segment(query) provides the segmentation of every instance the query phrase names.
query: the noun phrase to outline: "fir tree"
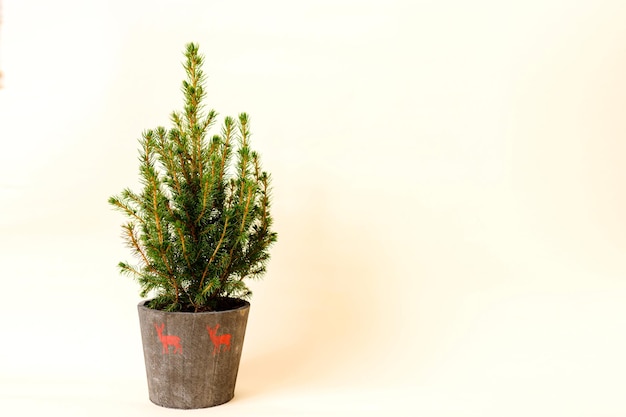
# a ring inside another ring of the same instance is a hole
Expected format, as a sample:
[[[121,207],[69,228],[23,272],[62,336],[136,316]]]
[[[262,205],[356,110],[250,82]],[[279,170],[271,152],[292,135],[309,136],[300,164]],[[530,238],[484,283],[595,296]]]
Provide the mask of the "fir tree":
[[[120,271],[136,278],[141,287],[141,296],[154,296],[148,307],[170,311],[208,311],[221,308],[219,302],[229,298],[247,298],[252,294],[243,279],[260,277],[264,274],[269,256],[268,248],[278,239],[272,228],[272,218],[270,214],[270,175],[262,170],[259,155],[250,148],[250,131],[248,114],[242,113],[237,118],[225,117],[219,134],[209,135],[218,115],[214,110],[204,111],[205,88],[202,67],[204,59],[195,43],[186,45],[184,68],[188,77],[183,81],[184,109],[171,114],[171,129],[161,127],[143,132],[140,142],[140,177],[143,188],[139,194],[127,188],[108,202],[128,216],[129,221],[122,226],[123,238],[139,263],[119,262]]]

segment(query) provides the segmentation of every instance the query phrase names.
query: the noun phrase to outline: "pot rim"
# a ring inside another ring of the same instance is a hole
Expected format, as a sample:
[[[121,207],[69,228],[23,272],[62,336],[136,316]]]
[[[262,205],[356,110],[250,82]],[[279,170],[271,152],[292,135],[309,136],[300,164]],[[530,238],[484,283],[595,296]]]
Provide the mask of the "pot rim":
[[[174,315],[214,315],[241,310],[250,309],[250,303],[243,299],[239,298],[227,297],[241,301],[243,305],[239,307],[223,310],[215,311],[193,312],[186,312],[176,311],[172,312],[163,310],[153,309],[146,306],[147,303],[153,299],[145,299],[138,303],[138,307],[142,309],[158,312]]]

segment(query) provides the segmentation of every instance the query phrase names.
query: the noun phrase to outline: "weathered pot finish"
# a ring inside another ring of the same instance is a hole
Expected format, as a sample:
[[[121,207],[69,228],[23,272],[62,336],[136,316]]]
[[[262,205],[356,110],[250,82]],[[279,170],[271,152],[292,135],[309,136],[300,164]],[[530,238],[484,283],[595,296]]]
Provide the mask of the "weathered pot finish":
[[[169,408],[190,409],[211,407],[225,403],[233,398],[250,305],[247,301],[242,307],[227,311],[192,313],[168,312],[146,308],[146,301],[139,303],[138,308],[150,399],[155,404]]]

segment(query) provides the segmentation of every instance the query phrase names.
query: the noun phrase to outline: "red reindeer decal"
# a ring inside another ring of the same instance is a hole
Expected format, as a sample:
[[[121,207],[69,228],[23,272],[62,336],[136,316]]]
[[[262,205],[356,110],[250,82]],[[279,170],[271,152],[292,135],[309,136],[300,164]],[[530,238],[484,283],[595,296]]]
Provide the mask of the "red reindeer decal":
[[[206,327],[209,334],[214,347],[213,352],[213,356],[220,352],[221,345],[226,345],[226,349],[230,351],[230,346],[231,334],[227,334],[217,335],[217,332],[220,326],[221,325],[217,324],[214,329],[208,326]]]
[[[161,323],[160,327],[155,324],[156,331],[157,329],[158,336],[163,346],[162,351],[163,354],[169,354],[169,347],[171,344],[175,348],[173,353],[178,353],[182,354],[182,348],[180,344],[180,339],[178,336],[170,335],[163,335],[162,333],[164,329],[164,323]]]

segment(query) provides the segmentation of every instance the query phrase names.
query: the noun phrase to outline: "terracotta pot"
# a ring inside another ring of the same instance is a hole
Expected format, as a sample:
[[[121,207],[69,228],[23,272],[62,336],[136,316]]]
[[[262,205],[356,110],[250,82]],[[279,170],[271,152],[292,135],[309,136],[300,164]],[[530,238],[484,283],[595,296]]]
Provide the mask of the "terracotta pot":
[[[168,312],[146,308],[147,301],[139,302],[138,309],[150,400],[157,405],[170,408],[187,409],[204,408],[219,405],[227,402],[233,398],[236,380],[240,361],[250,304],[240,299],[240,307],[224,311],[192,313],[176,312]]]

